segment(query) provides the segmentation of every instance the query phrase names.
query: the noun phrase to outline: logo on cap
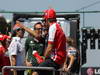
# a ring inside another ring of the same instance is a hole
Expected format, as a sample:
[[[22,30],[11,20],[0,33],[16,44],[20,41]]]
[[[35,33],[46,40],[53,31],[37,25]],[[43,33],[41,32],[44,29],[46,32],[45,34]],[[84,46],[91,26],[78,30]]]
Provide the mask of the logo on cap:
[[[87,75],[94,75],[94,69],[92,68],[88,68],[87,71]]]

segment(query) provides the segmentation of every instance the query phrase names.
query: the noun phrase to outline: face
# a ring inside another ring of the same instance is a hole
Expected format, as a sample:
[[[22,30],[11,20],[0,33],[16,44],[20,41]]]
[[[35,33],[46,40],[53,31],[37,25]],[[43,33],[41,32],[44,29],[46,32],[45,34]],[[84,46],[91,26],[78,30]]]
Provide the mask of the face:
[[[42,25],[41,24],[37,24],[34,29],[36,33],[40,36],[42,35]]]
[[[21,29],[22,30],[17,31],[17,35],[21,38],[23,38],[25,31]]]
[[[47,21],[45,20],[42,21],[43,25],[43,34],[44,36],[48,35],[49,25]]]
[[[43,34],[44,36],[48,35],[48,33],[49,27],[46,25],[44,25],[43,30]]]
[[[44,20],[42,21],[43,25],[50,27],[49,26],[49,22],[46,20]]]

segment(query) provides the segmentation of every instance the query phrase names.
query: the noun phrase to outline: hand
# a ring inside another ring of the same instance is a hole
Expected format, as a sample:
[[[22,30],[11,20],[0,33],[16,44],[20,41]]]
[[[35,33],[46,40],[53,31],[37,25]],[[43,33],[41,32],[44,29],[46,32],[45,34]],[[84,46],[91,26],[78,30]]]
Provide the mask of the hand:
[[[16,21],[16,25],[17,24],[22,28],[24,28],[24,26],[20,21]]]
[[[26,62],[26,66],[31,67],[33,65],[29,62]]]
[[[63,71],[67,71],[67,64],[64,64],[62,68]]]
[[[42,56],[41,57],[37,51],[33,51],[32,55],[33,53],[33,55],[36,59],[38,63],[39,64],[43,62],[44,60]]]
[[[63,71],[68,72],[70,71],[70,68],[64,67],[63,66]]]
[[[68,72],[70,72],[71,68],[67,67],[66,70]]]

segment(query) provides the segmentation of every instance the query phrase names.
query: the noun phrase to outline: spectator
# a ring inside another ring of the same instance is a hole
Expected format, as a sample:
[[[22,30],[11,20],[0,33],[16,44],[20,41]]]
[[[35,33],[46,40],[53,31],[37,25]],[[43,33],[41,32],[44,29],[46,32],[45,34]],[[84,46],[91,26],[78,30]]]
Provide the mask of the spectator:
[[[10,36],[4,35],[5,34],[0,34],[0,73],[1,71],[3,66],[10,66],[10,63],[9,59],[7,47],[8,47],[8,42],[7,44],[8,40],[9,38],[10,40]],[[6,70],[4,74],[5,75],[9,75],[9,70]]]
[[[12,40],[8,48],[9,52],[9,54],[11,66],[24,66],[24,64],[25,58],[24,60],[25,54],[25,50],[24,46],[22,42],[22,39],[24,35],[24,30],[19,27],[17,26],[19,25],[15,25],[13,31],[12,36]],[[24,71],[20,70],[18,70],[17,73],[17,75],[24,75]],[[13,71],[14,75],[16,75],[16,71],[14,69]]]
[[[37,34],[41,36],[38,36],[38,37],[34,35],[34,36],[27,38],[25,46],[26,48],[27,53],[26,60],[26,65],[29,66],[38,66],[39,64],[37,60],[33,55],[33,53],[32,55],[33,51],[37,51],[41,57],[42,55],[43,57],[44,50],[44,46],[45,42],[43,38],[42,37],[42,24],[39,22],[34,25],[34,30],[36,33]]]
[[[57,25],[56,18],[56,13],[53,9],[49,9],[45,11],[44,15],[44,19],[46,24],[49,25],[49,35],[48,33],[49,36],[48,41],[48,45],[46,50],[44,54],[45,58],[46,58],[44,62],[40,64],[39,63],[39,67],[54,67],[55,69],[59,69],[63,64],[66,58],[66,50],[65,52],[66,48],[66,40],[65,42],[66,38],[65,35],[62,29],[58,23]],[[39,75],[37,74],[42,75],[47,75],[51,74],[51,72],[45,71],[36,71],[38,72],[34,72],[33,75]]]
[[[7,33],[7,24],[6,20],[4,16],[0,14],[0,33],[5,34]]]
[[[77,49],[75,47],[75,43],[73,39],[69,37],[68,39],[67,37],[67,42],[68,46],[66,51],[67,53],[67,57],[63,67],[63,70],[67,72],[68,75],[78,75],[79,67],[80,63],[79,65],[79,53]]]

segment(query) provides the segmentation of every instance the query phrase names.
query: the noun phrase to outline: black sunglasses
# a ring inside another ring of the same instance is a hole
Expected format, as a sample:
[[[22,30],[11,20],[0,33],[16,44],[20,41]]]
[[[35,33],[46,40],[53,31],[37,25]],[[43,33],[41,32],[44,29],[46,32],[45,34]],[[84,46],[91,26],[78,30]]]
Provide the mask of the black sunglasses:
[[[48,30],[48,28],[43,28],[43,32],[44,31]]]
[[[42,28],[34,28],[34,30],[42,30]]]

